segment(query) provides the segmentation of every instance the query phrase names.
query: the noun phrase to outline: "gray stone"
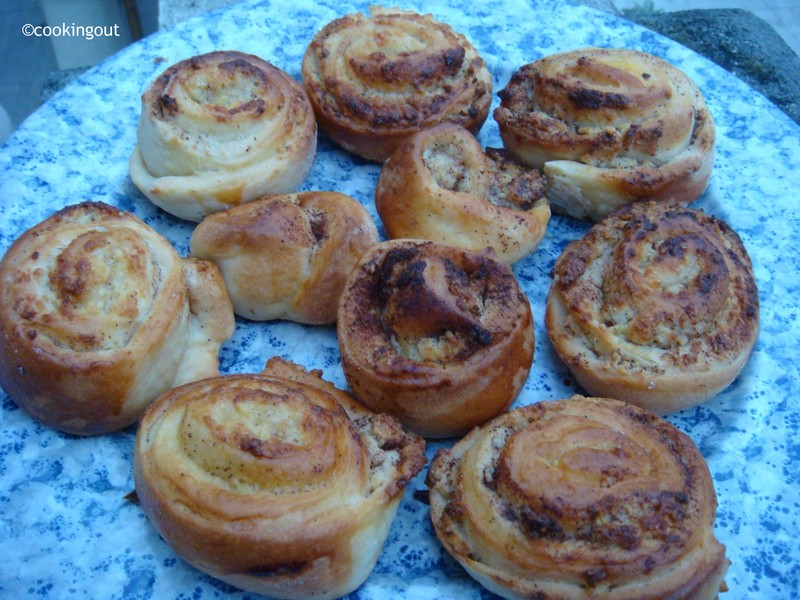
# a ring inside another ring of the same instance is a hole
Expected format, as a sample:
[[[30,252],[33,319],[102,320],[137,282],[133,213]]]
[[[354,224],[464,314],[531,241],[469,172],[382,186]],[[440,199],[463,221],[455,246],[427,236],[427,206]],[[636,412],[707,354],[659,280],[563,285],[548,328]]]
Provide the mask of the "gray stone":
[[[768,98],[796,122],[800,123],[800,58],[768,23],[748,11],[740,9],[705,9],[670,12],[646,12],[634,10],[625,11],[625,16],[629,19],[666,36],[694,50],[740,78]]]
[[[77,67],[69,69],[63,69],[49,73],[42,87],[40,96],[40,100],[43,104],[59,91],[75,80],[81,75],[88,70],[89,67]]]

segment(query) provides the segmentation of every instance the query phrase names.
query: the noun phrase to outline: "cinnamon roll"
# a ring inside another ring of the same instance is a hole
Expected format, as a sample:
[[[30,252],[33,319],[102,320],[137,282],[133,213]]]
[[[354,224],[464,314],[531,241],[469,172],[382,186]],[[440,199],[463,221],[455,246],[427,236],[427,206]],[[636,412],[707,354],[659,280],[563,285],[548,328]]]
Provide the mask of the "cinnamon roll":
[[[711,600],[727,589],[723,579],[730,563],[713,530],[717,506],[715,490],[705,460],[690,438],[662,419],[642,409],[615,400],[575,396],[570,399],[537,403],[513,410],[476,429],[451,448],[437,451],[427,475],[432,523],[443,546],[483,586],[505,598],[580,599],[595,598],[653,600],[665,598]]]
[[[165,70],[142,95],[142,108],[137,131],[137,144],[130,159],[130,174],[134,183],[152,202],[166,211],[181,218],[198,222],[208,215],[249,201],[266,193],[283,193],[295,190],[310,171],[316,152],[316,123],[312,108],[302,86],[287,73],[258,57],[234,51],[217,51],[183,60]]]
[[[580,218],[599,219],[625,204],[643,199],[666,200],[688,204],[698,198],[706,188],[714,163],[715,127],[701,92],[685,73],[660,58],[635,50],[587,48],[548,56],[519,69],[500,93],[501,103],[494,113],[505,147],[522,163],[542,170],[547,181],[546,193],[555,210]]]
[[[492,253],[474,253],[436,242],[400,239],[379,243],[367,251],[349,278],[341,298],[337,326],[343,371],[354,396],[375,411],[393,414],[410,429],[427,437],[456,436],[491,418],[511,405],[527,379],[534,355],[534,331],[530,306],[510,268],[492,257]]]
[[[451,123],[445,123],[424,130],[408,138],[383,165],[375,193],[376,208],[390,238],[418,238],[447,243],[469,250],[479,251],[490,246],[502,262],[512,263],[531,253],[543,238],[550,215],[550,208],[544,193],[544,182],[537,170],[526,168],[516,162],[504,150],[488,148],[485,152],[472,134],[461,126]]]
[[[233,334],[234,320],[232,309],[220,272],[213,264],[195,259],[182,260],[167,240],[133,215],[102,203],[84,203],[66,207],[22,234],[9,249],[0,263],[0,384],[13,401],[45,425],[77,435],[93,435],[120,429],[132,424],[158,395],[173,386],[218,374],[218,354],[221,344]]]
[[[471,43],[461,34],[430,16],[392,8],[371,7],[369,16],[356,12],[334,20],[316,34],[307,49],[302,62],[302,78],[322,130],[339,145],[369,160],[383,162],[406,137],[419,130],[444,121],[458,123],[475,134],[487,118],[492,98],[492,80],[485,63]]]
[[[338,192],[304,192],[294,194],[265,196],[244,205],[210,216],[198,225],[191,237],[190,247],[192,255],[213,261],[221,270],[236,314],[252,320],[286,319],[309,324],[335,323],[338,307],[338,302],[348,276],[363,253],[379,240],[377,229],[368,212],[357,200]]]
[[[583,239],[570,243],[556,262],[546,310],[546,331],[555,349],[582,387],[593,395],[615,397],[662,414],[692,406],[714,396],[731,383],[745,365],[756,340],[759,324],[759,299],[750,259],[738,235],[724,222],[699,210],[644,201],[624,208],[595,225]]]
[[[242,589],[276,598],[337,598],[354,590],[368,577],[380,553],[406,485],[424,466],[424,440],[403,430],[395,418],[370,412],[314,372],[277,358],[270,361],[262,374],[239,374],[207,379],[171,390],[160,397],[144,415],[137,433],[134,454],[134,480],[140,505],[161,536],[179,556],[202,571]]]

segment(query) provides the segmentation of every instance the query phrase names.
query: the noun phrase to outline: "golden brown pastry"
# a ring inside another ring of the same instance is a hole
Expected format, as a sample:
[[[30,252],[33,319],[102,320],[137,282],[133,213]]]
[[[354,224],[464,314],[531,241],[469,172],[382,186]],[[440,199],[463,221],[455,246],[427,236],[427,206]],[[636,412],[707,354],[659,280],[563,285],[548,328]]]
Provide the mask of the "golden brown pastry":
[[[267,196],[209,217],[197,226],[191,237],[190,246],[192,255],[213,261],[221,270],[236,313],[243,317],[254,320],[286,319],[309,324],[330,324],[336,321],[339,300],[347,278],[363,253],[379,240],[377,229],[368,212],[357,200],[338,192],[305,192],[293,194]]]
[[[93,435],[121,429],[135,422],[150,402],[167,389],[194,380],[217,375],[219,346],[233,333],[234,317],[221,275],[213,264],[195,259],[181,259],[168,241],[133,215],[102,203],[86,203],[66,207],[22,234],[9,249],[0,263],[0,383],[11,399],[45,425],[77,435]]]
[[[554,348],[583,388],[593,395],[620,398],[662,415],[685,408],[714,396],[731,383],[746,363],[757,337],[759,320],[759,299],[750,259],[738,235],[726,223],[698,210],[645,201],[622,209],[595,225],[583,239],[569,243],[556,262],[546,310],[546,329]]]
[[[339,145],[369,160],[383,162],[405,138],[423,128],[447,121],[457,123],[476,134],[487,118],[492,96],[492,79],[484,62],[467,38],[430,16],[392,8],[371,7],[369,16],[355,12],[334,20],[316,34],[307,49],[302,64],[302,78],[322,130]]]
[[[302,86],[286,72],[255,56],[233,51],[217,51],[183,60],[165,70],[142,95],[142,108],[137,131],[137,144],[130,159],[130,175],[135,185],[157,206],[181,218],[198,222],[208,215],[249,201],[266,193],[282,193],[294,191],[305,178],[312,165],[316,151],[316,123],[312,108]]]
[[[405,433],[395,418],[370,412],[319,375],[280,359],[271,359],[262,375],[230,375],[197,382],[167,392],[145,413],[137,434],[134,456],[134,477],[139,503],[159,533],[180,557],[206,573],[242,589],[276,598],[337,598],[357,588],[369,575],[381,551],[407,482],[423,468],[425,443],[420,437]]]
[[[340,302],[337,329],[344,375],[355,397],[374,410],[394,415],[410,429],[427,437],[445,437],[458,435],[504,411],[513,401],[528,377],[534,354],[534,331],[530,306],[510,268],[493,257],[492,253],[474,253],[436,242],[400,239],[379,243],[366,252],[348,280]]]
[[[690,203],[699,197],[706,188],[714,163],[715,127],[701,92],[690,78],[676,67],[657,57],[636,50],[588,48],[548,56],[519,69],[500,93],[501,105],[494,112],[505,147],[522,163],[542,170],[547,181],[547,196],[555,210],[580,218],[599,219],[625,204],[645,198]]]
[[[447,243],[464,249],[478,251],[491,247],[502,262],[512,263],[531,253],[543,238],[551,213],[544,191],[544,182],[538,171],[520,166],[504,150],[488,148],[485,152],[472,134],[461,126],[451,123],[445,123],[421,131],[407,139],[383,165],[375,193],[376,208],[390,238],[418,238]]]
[[[717,506],[715,491],[705,460],[689,437],[652,413],[615,400],[574,396],[570,399],[537,403],[512,410],[468,434],[451,449],[438,450],[427,475],[432,520],[437,535],[447,551],[480,583],[501,597],[518,599],[583,600],[602,598],[610,600],[713,599],[726,588],[723,579],[730,563],[713,530]]]

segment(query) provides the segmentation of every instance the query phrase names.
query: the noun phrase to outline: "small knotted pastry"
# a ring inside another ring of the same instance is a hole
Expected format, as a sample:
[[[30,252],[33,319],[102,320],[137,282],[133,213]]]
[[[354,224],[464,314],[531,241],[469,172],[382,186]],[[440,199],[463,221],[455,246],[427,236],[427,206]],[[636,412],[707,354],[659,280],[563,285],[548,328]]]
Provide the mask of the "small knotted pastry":
[[[330,324],[336,321],[339,300],[347,278],[363,253],[379,240],[377,229],[368,212],[356,199],[340,193],[315,191],[292,194],[267,196],[209,217],[198,225],[192,235],[190,245],[192,255],[212,261],[220,268],[237,315],[253,320],[285,319],[308,324]]]
[[[714,533],[717,501],[708,466],[692,440],[669,423],[643,409],[615,400],[574,396],[569,399],[536,403],[512,410],[477,428],[449,449],[438,450],[427,475],[432,523],[445,549],[482,585],[504,598],[578,600],[601,598],[610,600],[713,599],[727,589],[723,579],[730,563]]]
[[[537,170],[524,167],[512,159],[504,150],[488,148],[485,152],[472,134],[461,126],[451,123],[446,123],[423,130],[407,139],[383,165],[375,193],[376,208],[390,238],[414,238],[443,242],[468,250],[479,251],[490,246],[502,262],[512,263],[531,253],[543,238],[550,215],[550,208],[544,193],[544,181]]]
[[[146,413],[137,432],[134,453],[134,479],[139,503],[160,535],[180,557],[199,569],[236,587],[275,598],[337,598],[357,589],[369,575],[380,553],[407,483],[424,467],[425,440],[405,432],[395,418],[371,412],[313,371],[309,372],[297,365],[274,357],[261,374],[228,375],[189,384],[163,394]]]
[[[500,93],[501,103],[494,113],[505,147],[523,164],[542,170],[547,181],[546,194],[555,210],[580,218],[598,220],[623,205],[643,199],[666,200],[688,204],[698,198],[706,188],[714,162],[715,126],[700,90],[685,73],[660,58],[635,50],[587,48],[548,56],[520,68]]]
[[[152,202],[166,211],[183,219],[198,222],[208,215],[249,201],[264,194],[293,192],[305,178],[312,165],[316,151],[316,123],[312,108],[302,86],[287,73],[258,57],[233,51],[216,51],[180,61],[163,72],[142,95],[142,107],[137,132],[137,144],[130,159],[129,168],[132,181]]]
[[[569,243],[555,264],[546,311],[546,331],[556,351],[582,387],[592,395],[612,397],[631,402],[661,415],[701,403],[727,387],[744,367],[756,340],[759,326],[759,299],[750,259],[738,235],[726,223],[696,209],[644,201],[624,208],[596,224],[583,239]]]
[[[410,429],[425,436],[441,438],[458,435],[492,418],[511,404],[526,381],[534,356],[534,330],[530,306],[510,267],[493,258],[493,253],[474,253],[436,242],[400,239],[379,243],[367,251],[349,278],[341,298],[337,326],[343,370],[350,388],[359,400],[376,411],[392,414]]]
[[[302,64],[302,80],[313,106],[320,128],[339,145],[369,160],[383,162],[405,138],[419,130],[443,122],[455,122],[476,134],[487,118],[492,98],[492,80],[485,63],[471,43],[461,34],[430,16],[392,8],[371,7],[369,16],[355,12],[332,21],[316,34],[307,49]]]
[[[22,234],[11,246],[0,263],[0,384],[12,400],[43,424],[76,435],[94,435],[121,429],[135,422],[154,399],[170,387],[218,374],[218,355],[221,344],[233,334],[234,324],[233,310],[219,271],[211,262],[181,258],[167,240],[135,216],[99,202],[88,202],[66,207]]]

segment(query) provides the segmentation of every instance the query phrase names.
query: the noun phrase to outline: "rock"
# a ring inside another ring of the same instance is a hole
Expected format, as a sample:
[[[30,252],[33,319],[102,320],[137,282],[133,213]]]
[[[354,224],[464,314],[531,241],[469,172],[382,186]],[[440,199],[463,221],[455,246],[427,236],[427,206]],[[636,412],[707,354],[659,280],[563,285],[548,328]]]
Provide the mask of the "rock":
[[[741,9],[709,9],[668,12],[644,12],[634,9],[623,12],[627,18],[687,46],[740,78],[768,98],[796,122],[800,124],[800,58],[768,23],[748,11]]]

